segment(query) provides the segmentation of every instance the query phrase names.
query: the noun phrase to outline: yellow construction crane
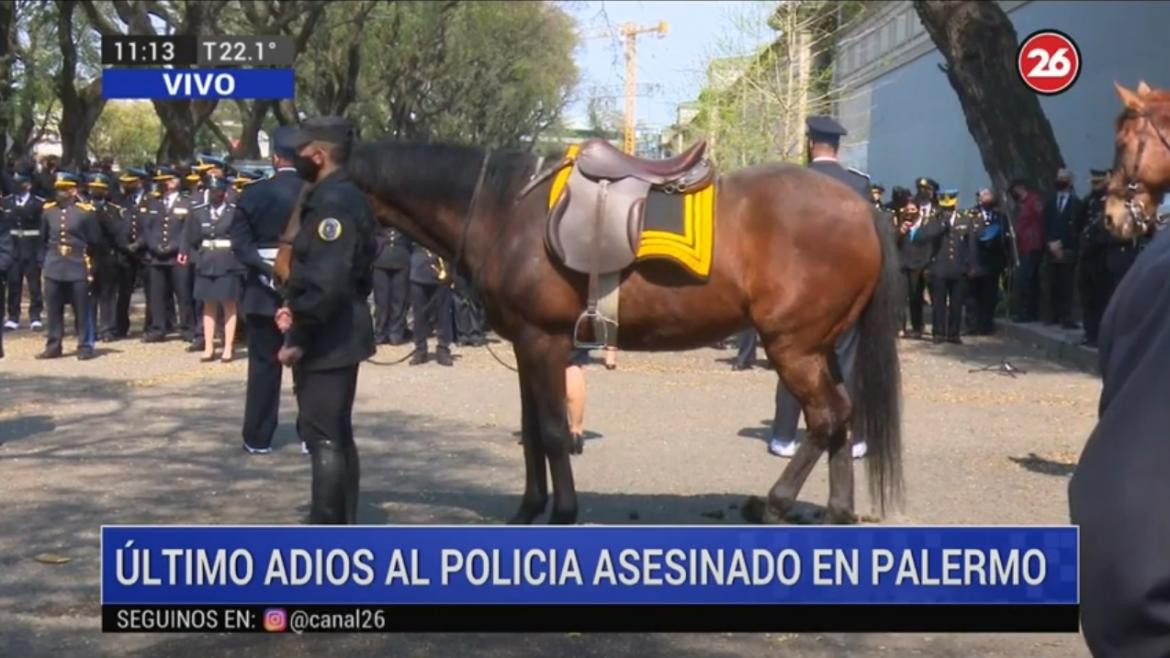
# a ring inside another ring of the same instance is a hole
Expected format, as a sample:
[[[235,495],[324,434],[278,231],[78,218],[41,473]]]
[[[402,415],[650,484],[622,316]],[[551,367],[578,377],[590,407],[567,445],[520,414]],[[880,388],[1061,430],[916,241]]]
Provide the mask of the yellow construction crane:
[[[625,102],[623,118],[623,149],[626,153],[633,154],[635,150],[636,104],[637,88],[636,74],[637,56],[636,48],[638,35],[655,33],[661,38],[668,34],[669,24],[665,21],[661,21],[655,26],[639,26],[632,23],[621,23],[615,31],[606,30],[592,36],[607,37],[620,36],[623,40],[626,66],[625,87]]]
[[[667,21],[662,21],[656,26],[638,26],[631,23],[623,23],[617,28],[624,40],[624,51],[626,63],[624,123],[623,130],[623,143],[624,151],[629,154],[634,154],[635,148],[636,104],[637,87],[636,82],[636,47],[638,34],[657,33],[660,38],[666,36],[669,27]]]

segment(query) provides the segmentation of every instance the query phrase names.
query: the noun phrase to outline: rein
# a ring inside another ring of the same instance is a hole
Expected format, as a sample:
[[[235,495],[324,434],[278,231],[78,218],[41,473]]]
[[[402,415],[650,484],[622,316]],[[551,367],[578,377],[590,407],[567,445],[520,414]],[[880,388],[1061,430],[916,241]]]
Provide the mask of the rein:
[[[1148,212],[1136,198],[1138,192],[1142,185],[1137,178],[1148,137],[1147,131],[1143,131],[1139,140],[1136,154],[1133,162],[1132,173],[1127,176],[1124,199],[1131,221],[1146,230],[1158,229],[1167,223],[1166,219],[1157,217],[1153,211]],[[1170,152],[1170,142],[1153,119],[1149,110],[1145,110],[1140,115],[1144,121],[1154,132],[1165,149]]]

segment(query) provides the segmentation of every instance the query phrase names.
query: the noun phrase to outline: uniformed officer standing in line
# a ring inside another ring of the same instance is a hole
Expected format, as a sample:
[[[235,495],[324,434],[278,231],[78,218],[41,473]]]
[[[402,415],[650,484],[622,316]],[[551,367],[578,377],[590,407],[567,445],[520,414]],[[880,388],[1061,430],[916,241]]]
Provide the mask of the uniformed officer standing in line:
[[[237,304],[243,289],[243,268],[233,254],[229,234],[236,207],[226,202],[227,182],[224,178],[210,178],[208,185],[208,203],[194,206],[190,217],[187,221],[184,245],[180,253],[185,254],[195,271],[194,297],[202,305],[202,316],[198,319],[204,324],[205,347],[201,361],[208,362],[214,360],[214,338],[219,310],[223,309],[224,325],[224,342],[220,360],[225,363],[233,360],[237,320]]]
[[[11,225],[13,220],[9,213],[0,211],[0,300],[4,299],[4,290],[6,286],[8,270],[12,267],[15,259],[15,244],[14,239],[11,235]],[[0,323],[0,359],[4,358],[3,341],[4,326]]]
[[[190,300],[190,316],[181,318],[180,325],[187,328],[182,334],[182,339],[188,343],[186,352],[198,352],[204,350],[203,303],[194,296],[195,278],[195,267],[181,252],[177,259],[176,273],[179,281],[183,285]],[[187,234],[187,221],[193,213],[205,203],[205,187],[202,176],[195,169],[196,165],[185,162],[175,168],[180,172],[187,171],[180,195],[183,204],[176,212],[176,218],[179,222],[182,236]],[[214,334],[209,338],[214,342]]]
[[[1098,340],[1098,331],[1110,291],[1106,252],[1106,247],[1113,240],[1104,223],[1104,204],[1109,172],[1105,170],[1090,169],[1090,192],[1083,201],[1085,219],[1079,243],[1078,259],[1076,275],[1083,315],[1084,333],[1083,345],[1096,348]]]
[[[974,224],[976,254],[972,269],[967,307],[968,321],[972,335],[991,335],[995,329],[994,315],[998,304],[1001,278],[1007,263],[1009,245],[1005,217],[998,209],[995,196],[990,188],[982,188],[978,194],[978,205],[968,212]]]
[[[453,366],[450,348],[453,338],[451,287],[451,273],[445,261],[425,247],[416,243],[412,252],[410,266],[411,306],[413,310],[413,335],[415,350],[409,365],[421,365],[428,361],[428,338],[433,328],[436,334],[435,361],[443,366]]]
[[[917,180],[917,191],[912,201],[915,212],[911,215],[904,212],[896,235],[899,249],[900,269],[904,277],[907,296],[907,313],[904,317],[909,321],[903,323],[903,337],[913,339],[923,338],[925,293],[927,286],[926,271],[931,261],[933,244],[919,235],[923,227],[930,225],[937,220],[938,206],[934,203],[936,184],[932,179],[922,177]]]
[[[179,182],[174,169],[167,167],[160,167],[153,180],[164,185],[166,190],[158,197],[149,201],[143,223],[143,239],[148,255],[149,304],[152,323],[143,342],[163,342],[169,330],[166,324],[168,299],[177,299],[179,312],[179,328],[185,339],[190,340],[192,307],[185,274],[190,268],[178,262],[178,254],[183,231],[183,222],[189,213],[188,203],[179,196]]]
[[[108,198],[111,180],[102,172],[90,176],[87,186],[99,229],[100,241],[91,251],[92,281],[90,292],[90,321],[96,334],[95,339],[104,342],[111,342],[116,331],[115,305],[118,288],[118,260],[122,256],[119,248],[121,220],[124,209]]]
[[[5,328],[11,330],[19,329],[23,284],[27,283],[29,298],[29,312],[30,328],[39,331],[42,327],[43,298],[42,293],[42,268],[45,256],[45,237],[42,231],[42,215],[44,199],[33,193],[31,176],[27,173],[17,173],[14,177],[16,191],[1,201],[3,212],[10,217],[10,230],[14,245],[13,264],[8,268],[7,283],[7,318]]]
[[[64,335],[64,308],[67,303],[72,307],[78,338],[78,359],[87,360],[95,356],[92,345],[87,344],[85,326],[88,310],[88,265],[85,251],[101,243],[100,228],[94,216],[94,207],[82,202],[77,202],[78,178],[69,172],[58,172],[55,201],[45,204],[43,218],[47,249],[44,271],[48,326],[46,349],[35,358],[48,359],[62,357],[62,342]]]
[[[277,428],[282,376],[282,368],[276,356],[284,340],[273,319],[281,303],[273,281],[273,266],[280,238],[292,214],[305,183],[293,169],[295,127],[279,127],[272,135],[274,177],[243,187],[230,230],[233,253],[245,269],[244,291],[240,307],[247,325],[248,367],[242,437],[245,450],[254,453],[269,453],[274,433]]]
[[[115,339],[127,338],[130,328],[130,306],[132,295],[141,271],[146,270],[142,266],[142,251],[140,216],[146,212],[147,194],[143,184],[149,177],[145,170],[129,167],[119,178],[123,191],[124,206],[121,215],[115,222],[114,233],[119,254],[115,261],[116,294],[113,313],[115,318],[113,335]],[[144,331],[149,325],[149,316],[144,320]],[[149,288],[144,285],[144,292]]]
[[[836,159],[840,140],[848,132],[837,121],[827,116],[810,116],[807,121],[809,168],[836,179],[855,191],[858,196],[870,202],[869,178],[861,172],[843,167]],[[796,433],[802,409],[800,403],[788,390],[781,379],[777,383],[775,411],[769,451],[777,456],[792,457],[797,449]],[[845,331],[838,339],[835,349],[836,357],[843,380],[852,391],[851,383],[858,342],[858,331],[855,325]],[[854,434],[852,448],[854,458],[864,457],[866,451],[865,439]]]
[[[291,266],[286,289],[286,307],[277,312],[277,325],[287,331],[285,344],[277,355],[282,364],[298,369],[296,386],[299,411],[298,428],[312,455],[312,486],[310,524],[356,524],[360,472],[358,453],[353,435],[352,412],[360,363],[375,353],[373,326],[367,300],[372,290],[372,266],[375,254],[375,219],[369,202],[350,179],[345,169],[353,139],[353,125],[342,117],[324,117],[305,121],[294,136],[297,175],[315,184],[300,204],[300,229],[293,242]]]
[[[377,230],[376,238],[378,251],[374,264],[373,278],[375,311],[375,339],[378,344],[403,345],[406,341],[406,322],[412,247],[413,241],[394,227],[380,226]]]
[[[481,346],[486,343],[485,332],[485,312],[477,291],[468,279],[455,272],[452,293],[453,316],[456,342],[461,345],[470,346]]]
[[[937,220],[923,227],[921,237],[934,243],[932,262],[930,266],[932,313],[932,340],[935,344],[945,342],[961,344],[962,311],[965,301],[969,275],[976,260],[976,245],[974,237],[974,227],[971,217],[958,209],[958,191],[953,189],[942,190],[939,199],[940,212]]]

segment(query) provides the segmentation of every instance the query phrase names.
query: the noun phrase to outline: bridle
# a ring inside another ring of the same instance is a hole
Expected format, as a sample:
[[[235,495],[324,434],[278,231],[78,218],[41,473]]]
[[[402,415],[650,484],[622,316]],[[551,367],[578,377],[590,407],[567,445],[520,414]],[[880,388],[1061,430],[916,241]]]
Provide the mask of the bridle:
[[[1158,229],[1167,223],[1166,219],[1158,217],[1155,209],[1147,209],[1136,197],[1142,186],[1137,177],[1147,142],[1149,130],[1142,130],[1132,168],[1126,179],[1125,188],[1123,199],[1131,221],[1147,232]],[[1144,110],[1139,115],[1144,122],[1143,126],[1151,128],[1163,146],[1170,153],[1170,142],[1153,119],[1149,110]]]

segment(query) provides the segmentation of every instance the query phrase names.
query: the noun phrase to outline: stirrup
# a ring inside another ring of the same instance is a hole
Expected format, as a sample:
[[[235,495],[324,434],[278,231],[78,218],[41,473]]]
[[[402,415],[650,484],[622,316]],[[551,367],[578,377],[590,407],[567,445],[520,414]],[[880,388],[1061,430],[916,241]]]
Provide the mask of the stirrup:
[[[583,311],[574,324],[573,335],[574,347],[578,349],[603,349],[609,347],[609,328],[611,324],[616,330],[618,325],[617,321],[607,318],[596,309],[588,310]],[[591,342],[584,341],[579,339],[582,322],[591,321],[594,327],[595,340]],[[601,334],[602,341],[597,341],[597,334]]]

